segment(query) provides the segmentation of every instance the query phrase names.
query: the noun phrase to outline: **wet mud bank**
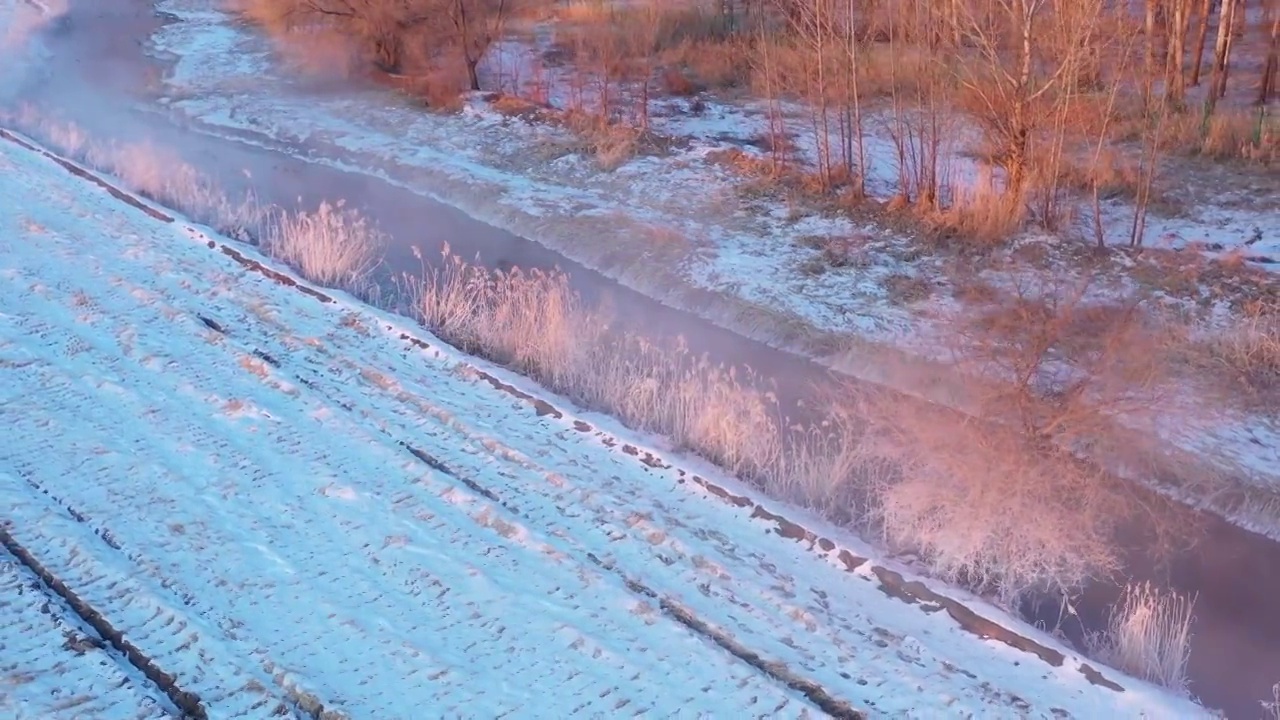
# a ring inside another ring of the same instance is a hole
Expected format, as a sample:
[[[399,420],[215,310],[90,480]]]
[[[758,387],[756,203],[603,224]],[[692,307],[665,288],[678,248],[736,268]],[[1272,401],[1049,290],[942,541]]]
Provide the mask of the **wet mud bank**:
[[[819,364],[743,337],[656,302],[533,242],[475,220],[456,209],[373,176],[310,163],[294,154],[306,149],[263,147],[207,134],[170,122],[162,112],[140,111],[132,107],[160,71],[143,53],[142,44],[163,19],[146,0],[113,3],[73,0],[69,19],[43,39],[51,53],[38,78],[26,87],[23,99],[77,123],[97,139],[150,140],[159,147],[178,150],[183,160],[212,178],[232,195],[252,189],[263,202],[289,208],[340,199],[369,213],[392,240],[386,259],[390,273],[420,273],[421,263],[412,252],[416,246],[428,263],[434,263],[447,242],[456,254],[494,268],[560,268],[589,303],[604,303],[612,310],[614,327],[664,344],[683,336],[691,353],[706,353],[714,362],[748,366],[773,382],[783,411],[800,420],[799,400],[832,392],[838,382]],[[1145,543],[1146,530],[1137,528],[1130,563],[1137,578],[1198,596],[1190,670],[1193,693],[1209,706],[1226,710],[1231,717],[1252,718],[1261,716],[1260,702],[1280,678],[1280,613],[1275,612],[1275,598],[1280,597],[1280,545],[1214,517],[1177,507],[1175,524],[1204,527],[1199,543],[1163,564]],[[1097,583],[1075,605],[1078,614],[1061,625],[1073,641],[1101,628],[1121,589],[1112,583]],[[1058,607],[1031,613],[1050,628],[1058,623]]]

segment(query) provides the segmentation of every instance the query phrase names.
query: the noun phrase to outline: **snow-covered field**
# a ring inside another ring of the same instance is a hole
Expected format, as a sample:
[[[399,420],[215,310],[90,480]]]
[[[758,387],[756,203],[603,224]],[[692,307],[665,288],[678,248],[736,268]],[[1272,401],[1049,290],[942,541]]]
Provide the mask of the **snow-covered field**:
[[[809,518],[799,533],[729,480],[655,456],[604,418],[577,416],[527,383],[457,353],[399,320],[337,295],[295,284],[243,248],[88,178],[18,142],[0,141],[0,410],[5,432],[0,451],[0,601],[7,621],[0,624],[0,710],[22,718],[196,716],[424,717],[715,716],[754,717],[1196,717],[1202,710],[1106,668],[1099,674],[1076,654],[969,597],[960,604],[868,557],[867,549]]]
[[[751,337],[812,356],[845,373],[963,408],[970,384],[934,362],[948,352],[931,345],[934,330],[955,308],[936,260],[918,255],[884,229],[806,212],[766,198],[743,202],[740,176],[707,158],[726,148],[753,150],[745,143],[765,123],[761,111],[711,102],[701,115],[688,113],[683,99],[661,100],[655,110],[654,127],[688,142],[661,156],[637,156],[611,172],[601,171],[592,158],[569,150],[577,145],[566,130],[500,114],[478,97],[459,115],[428,114],[408,100],[382,90],[323,92],[278,67],[262,39],[207,0],[164,0],[158,5],[175,19],[156,33],[149,50],[173,63],[162,85],[161,107],[205,130],[326,164],[372,174],[459,207],[471,215],[541,243],[649,295]],[[1187,478],[1221,475],[1249,489],[1249,501],[1234,492],[1217,493],[1207,502],[1245,526],[1276,537],[1275,495],[1280,484],[1280,427],[1274,417],[1227,409],[1171,418],[1160,431],[1171,446],[1169,466],[1188,469]],[[1198,244],[1267,257],[1280,234],[1280,211],[1264,185],[1241,190],[1246,199],[1217,198],[1220,204],[1190,203],[1182,218],[1149,218],[1149,245],[1175,247]],[[830,238],[851,243],[867,261],[814,273],[812,264]],[[917,303],[894,296],[892,285],[930,285],[932,298]],[[882,191],[892,160],[876,161],[870,189]],[[1000,288],[1010,278],[988,272],[981,278]],[[1114,256],[1121,286],[1128,256]],[[1047,238],[1032,238],[1020,244],[1051,248]],[[1108,210],[1120,219],[1127,210],[1117,205]],[[498,58],[498,68],[520,62]],[[1187,406],[1205,406],[1188,397]]]

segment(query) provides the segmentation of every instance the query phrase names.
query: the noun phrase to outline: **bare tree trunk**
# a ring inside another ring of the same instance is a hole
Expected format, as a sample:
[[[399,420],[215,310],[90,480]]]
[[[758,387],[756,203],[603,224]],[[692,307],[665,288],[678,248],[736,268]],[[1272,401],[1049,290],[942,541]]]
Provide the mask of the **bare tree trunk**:
[[[481,89],[478,75],[478,61],[468,56],[465,61],[469,85],[469,89],[473,91],[478,91]]]
[[[1006,189],[1015,203],[1020,203],[1025,189],[1027,164],[1030,140],[1030,100],[1033,63],[1034,33],[1034,11],[1028,4],[1028,0],[1016,0],[1015,5],[1018,9],[1018,18],[1020,22],[1021,42],[1016,94],[1011,112],[1010,129],[1007,147],[1006,167],[1008,184]]]
[[[1135,208],[1130,237],[1130,248],[1141,248],[1144,241],[1147,213],[1151,199],[1159,163],[1165,123],[1168,112],[1166,108],[1161,108],[1158,113],[1154,130],[1148,134],[1149,143],[1143,150],[1139,171],[1139,183],[1135,200]]]
[[[1131,57],[1132,45],[1135,39],[1130,37],[1125,43],[1120,54],[1121,64],[1117,69],[1112,80],[1102,122],[1099,128],[1092,162],[1095,170],[1100,163],[1103,151],[1107,144],[1108,132],[1115,115],[1115,108],[1121,90],[1125,82],[1125,70]],[[1106,238],[1102,220],[1100,174],[1096,171],[1091,174],[1094,231],[1098,249],[1103,249],[1106,245]]]
[[[850,66],[851,89],[854,118],[854,130],[857,146],[857,165],[858,197],[865,196],[866,191],[865,180],[866,170],[865,147],[859,89],[858,74],[859,70],[858,53],[858,42],[854,14],[855,0],[848,0],[848,43]]]
[[[1240,0],[1221,0],[1221,7],[1215,52],[1213,72],[1207,100],[1206,116],[1212,115],[1218,100],[1224,96],[1226,91],[1230,54],[1236,10]]]
[[[777,80],[772,59],[773,55],[770,42],[766,37],[763,20],[757,29],[760,48],[759,55],[764,82],[765,99],[768,107],[769,147],[771,162],[771,170],[775,175],[781,172],[786,161],[785,154],[785,128],[778,106],[778,90],[776,86]]]
[[[1190,0],[1172,0],[1172,15],[1169,30],[1169,39],[1167,51],[1166,82],[1165,93],[1166,101],[1174,105],[1179,105],[1184,101],[1186,84],[1185,67],[1185,42],[1190,20]]]
[[[890,84],[893,118],[893,123],[890,134],[894,144],[898,168],[899,196],[902,204],[910,203],[913,199],[910,165],[906,144],[907,124],[902,106],[898,78],[898,48],[897,29],[892,12],[889,16],[888,36],[890,60]]]
[[[1199,15],[1199,24],[1193,64],[1191,74],[1190,85],[1198,86],[1200,81],[1203,57],[1209,29],[1209,23],[1213,7],[1213,0],[1202,0]]]
[[[813,2],[815,14],[813,28],[817,67],[817,84],[816,89],[818,105],[817,116],[820,122],[816,123],[815,131],[818,135],[819,172],[822,189],[827,191],[831,186],[831,158],[828,95],[826,72],[826,50],[827,28],[824,23],[823,13],[825,2]]]
[[[1143,90],[1143,105],[1149,112],[1152,104],[1157,37],[1156,27],[1158,0],[1145,0],[1144,27],[1145,40]]]

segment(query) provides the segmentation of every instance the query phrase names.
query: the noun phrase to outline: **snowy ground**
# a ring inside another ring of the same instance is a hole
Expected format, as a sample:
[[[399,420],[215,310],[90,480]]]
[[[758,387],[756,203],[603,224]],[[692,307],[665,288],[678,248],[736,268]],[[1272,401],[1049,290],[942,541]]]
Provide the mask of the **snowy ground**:
[[[883,228],[808,212],[769,198],[742,199],[740,175],[708,158],[727,147],[752,152],[748,141],[764,127],[760,109],[711,102],[700,115],[690,114],[683,99],[659,101],[653,118],[656,129],[684,140],[667,154],[638,156],[611,172],[601,172],[593,159],[573,151],[577,142],[563,129],[500,114],[478,97],[459,115],[429,115],[408,100],[380,90],[329,92],[278,69],[261,38],[217,9],[214,0],[163,0],[158,6],[177,19],[154,36],[150,51],[172,62],[160,100],[169,112],[208,131],[324,163],[374,174],[459,207],[474,216],[544,244],[649,295],[757,339],[813,356],[842,371],[962,407],[967,385],[922,359],[940,352],[929,344],[934,324],[956,309],[951,288],[936,260],[922,255]],[[1173,466],[1188,467],[1192,457],[1208,469],[1188,474],[1219,473],[1252,488],[1249,501],[1225,492],[1212,502],[1247,527],[1276,536],[1274,493],[1280,481],[1280,429],[1275,418],[1225,409],[1172,419],[1162,431],[1175,448]],[[1188,202],[1181,216],[1149,219],[1149,246],[1210,246],[1259,258],[1272,257],[1280,240],[1280,194],[1266,177],[1232,184],[1241,198]],[[813,270],[822,246],[835,238],[850,245],[855,260],[848,267]],[[873,162],[872,191],[885,192],[893,162]],[[1123,286],[1133,259],[1119,253],[1112,258],[1111,279]],[[1046,239],[1031,237],[1009,256],[1055,246]],[[998,270],[978,278],[997,288],[1009,280]],[[902,297],[894,288],[925,288],[925,298]],[[1127,209],[1116,204],[1107,210],[1120,226]],[[873,137],[869,147],[873,158],[887,149]],[[520,61],[499,57],[498,69],[517,66]],[[510,55],[529,48],[505,45]],[[792,127],[803,143],[804,127]]]
[[[501,716],[852,716],[853,711],[901,717],[1195,717],[1201,710],[1108,669],[1097,675],[1079,656],[968,597],[968,608],[865,558],[867,550],[806,518],[807,531],[772,515],[729,480],[673,467],[607,422],[530,399],[539,390],[456,353],[394,319],[340,297],[279,282],[236,246],[73,173],[34,150],[0,140],[0,376],[6,441],[0,453],[1,604],[20,621],[0,624],[4,700],[19,717],[145,717],[175,714],[178,702],[193,703],[211,718],[331,713],[328,717]],[[92,617],[118,631],[112,650],[77,618]],[[77,614],[49,594],[49,577],[60,595],[77,599]]]

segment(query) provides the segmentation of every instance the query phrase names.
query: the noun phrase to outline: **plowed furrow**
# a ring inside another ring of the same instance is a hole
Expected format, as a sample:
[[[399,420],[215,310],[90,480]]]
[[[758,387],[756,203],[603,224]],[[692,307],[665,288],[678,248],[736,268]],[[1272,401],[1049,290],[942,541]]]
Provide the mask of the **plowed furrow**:
[[[236,654],[217,639],[218,631],[201,627],[189,617],[189,610],[133,577],[114,551],[88,532],[86,527],[55,507],[48,499],[23,494],[30,485],[8,474],[0,474],[0,491],[9,512],[0,535],[0,540],[82,619],[169,698],[173,706],[187,718],[265,718],[289,715],[286,702],[266,691],[260,677],[241,668]]]
[[[145,720],[176,717],[178,713],[164,693],[126,659],[122,654],[42,580],[37,572],[8,548],[19,547],[9,534],[0,529],[0,539],[6,547],[0,550],[0,622],[0,715],[18,720],[53,720],[78,717]]]

